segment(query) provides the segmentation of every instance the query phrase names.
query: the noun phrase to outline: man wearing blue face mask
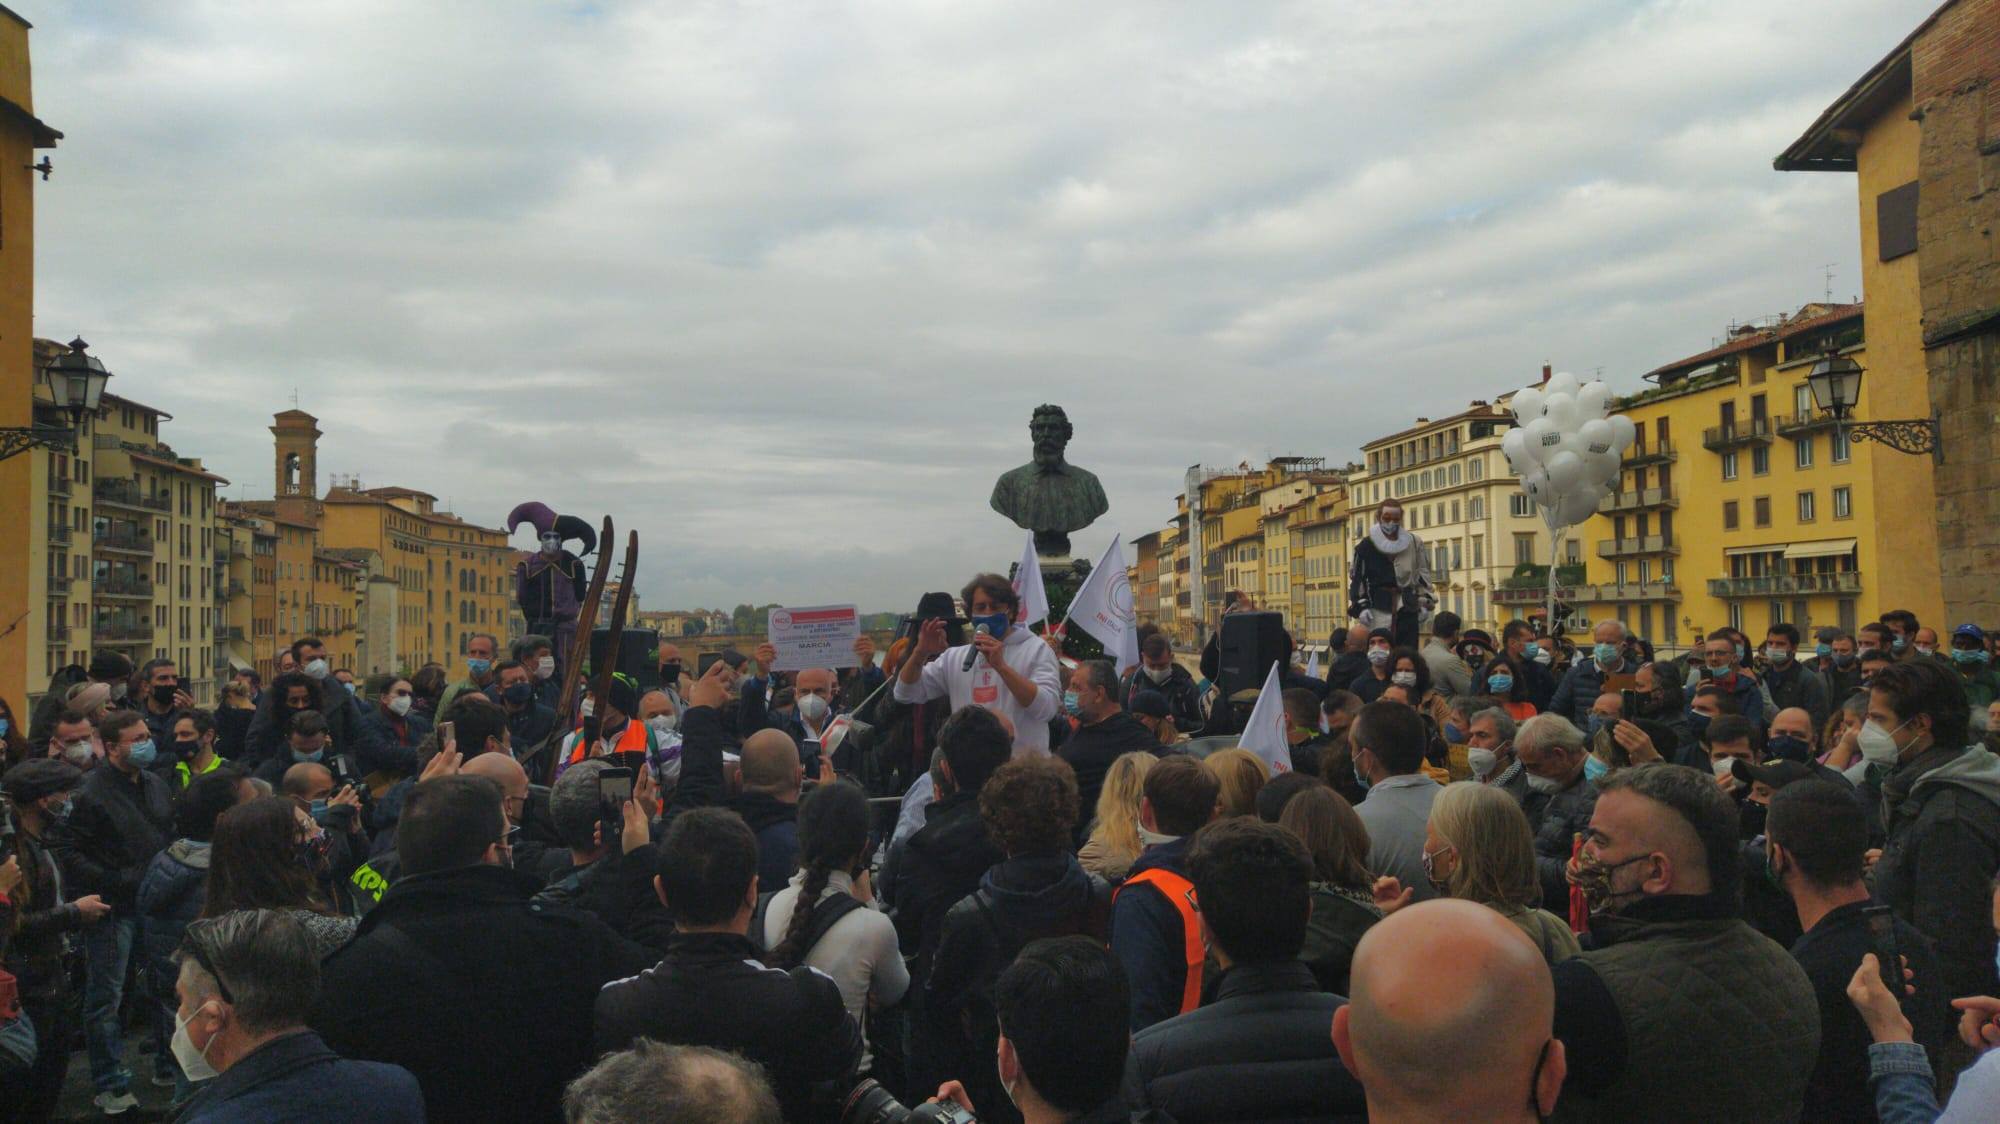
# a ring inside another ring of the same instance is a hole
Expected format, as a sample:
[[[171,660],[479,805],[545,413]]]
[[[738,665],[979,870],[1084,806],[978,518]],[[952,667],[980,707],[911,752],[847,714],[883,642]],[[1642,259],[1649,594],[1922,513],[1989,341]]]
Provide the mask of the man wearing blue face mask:
[[[441,696],[434,712],[440,716],[447,715],[453,702],[465,691],[484,691],[495,682],[494,663],[498,647],[497,639],[488,633],[472,633],[466,640],[466,652],[467,678],[447,687]]]
[[[327,763],[337,754],[325,718],[316,711],[306,710],[293,715],[288,726],[284,751],[258,765],[253,776],[267,782],[276,790],[281,787],[286,772],[297,763]]]
[[[1636,673],[1638,665],[1628,660],[1624,653],[1628,632],[1622,621],[1605,620],[1597,623],[1593,630],[1594,645],[1588,654],[1579,651],[1577,660],[1558,685],[1550,702],[1549,712],[1568,718],[1573,725],[1580,727],[1586,725],[1592,705],[1603,691],[1606,678],[1610,676],[1628,676]]]
[[[1970,707],[1976,712],[1984,712],[2000,695],[2000,680],[1991,668],[1985,632],[1974,624],[1966,623],[1957,627],[1952,634],[1950,658],[1961,676]]]
[[[893,690],[895,701],[912,704],[948,697],[952,711],[973,704],[995,712],[1013,723],[1015,752],[1049,752],[1049,724],[1061,708],[1063,691],[1056,656],[1047,643],[1027,629],[1012,623],[1018,611],[1018,596],[1004,576],[989,573],[975,576],[961,592],[974,634],[968,644],[947,648],[944,619],[927,619],[919,633],[913,656],[902,663]]]
[[[171,840],[171,803],[166,782],[146,767],[156,754],[146,725],[138,711],[111,713],[99,728],[105,747],[104,766],[90,771],[75,797],[70,818],[51,836],[51,848],[60,863],[69,895],[97,894],[113,912],[84,933],[87,961],[84,1018],[96,1107],[107,1112],[124,1112],[137,1103],[130,1093],[131,1074],[123,1065],[118,1013],[137,928],[136,891],[147,865]]]
[[[1765,713],[1762,689],[1756,679],[1737,663],[1735,643],[1727,631],[1717,631],[1709,634],[1702,649],[1703,660],[1699,681],[1705,686],[1713,686],[1723,691],[1732,700],[1735,712],[1750,720],[1753,724],[1762,725]]]

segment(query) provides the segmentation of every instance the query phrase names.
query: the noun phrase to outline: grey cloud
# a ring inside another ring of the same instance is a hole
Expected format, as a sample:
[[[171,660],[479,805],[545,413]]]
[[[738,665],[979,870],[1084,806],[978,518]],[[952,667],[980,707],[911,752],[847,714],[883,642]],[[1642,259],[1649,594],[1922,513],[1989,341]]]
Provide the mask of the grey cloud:
[[[238,483],[231,494],[269,494],[268,420],[295,389],[326,430],[321,469],[425,488],[486,523],[527,497],[639,527],[648,546],[641,587],[651,605],[847,600],[887,609],[1017,557],[1023,536],[984,505],[993,476],[1027,459],[1026,419],[1037,402],[1063,402],[1079,427],[1074,459],[1104,477],[1113,514],[1076,541],[1080,555],[1161,525],[1186,465],[1298,451],[1344,461],[1366,440],[1427,414],[1522,384],[1547,360],[1631,387],[1640,371],[1705,346],[1724,323],[1817,297],[1820,262],[1838,262],[1837,296],[1858,288],[1853,181],[1770,172],[1769,157],[1927,12],[1929,0],[1830,0],[1810,12],[1776,2],[1537,3],[760,5],[731,3],[19,3],[35,25],[38,112],[69,133],[40,197],[38,332],[88,335],[132,396],[175,412],[170,438]]]

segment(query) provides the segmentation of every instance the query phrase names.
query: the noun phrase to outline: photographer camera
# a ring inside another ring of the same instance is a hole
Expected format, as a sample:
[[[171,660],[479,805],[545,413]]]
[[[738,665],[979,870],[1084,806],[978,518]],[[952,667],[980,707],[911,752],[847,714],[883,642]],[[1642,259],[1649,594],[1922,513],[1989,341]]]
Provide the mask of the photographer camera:
[[[995,1061],[999,1082],[1026,1124],[1103,1124],[1128,1118],[1119,1096],[1130,1036],[1128,1028],[1129,991],[1122,967],[1101,943],[1084,936],[1068,936],[1032,941],[997,979],[992,992],[1000,1029]],[[929,1102],[907,1109],[872,1081],[864,1081],[848,1096],[841,1124],[899,1124],[904,1121],[967,1124],[978,1119],[959,1082],[947,1082]]]

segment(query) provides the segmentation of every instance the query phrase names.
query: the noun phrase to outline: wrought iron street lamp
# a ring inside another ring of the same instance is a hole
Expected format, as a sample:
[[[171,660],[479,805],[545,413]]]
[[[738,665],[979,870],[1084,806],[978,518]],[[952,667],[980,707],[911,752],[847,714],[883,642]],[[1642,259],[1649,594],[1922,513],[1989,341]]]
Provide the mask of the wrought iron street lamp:
[[[29,426],[0,428],[0,461],[36,447],[73,453],[81,433],[83,418],[98,411],[104,387],[110,376],[101,361],[87,353],[87,344],[80,337],[69,344],[69,350],[42,367],[41,374],[48,387],[53,405],[68,414],[70,426],[35,424]]]
[[[1876,441],[1907,454],[1929,454],[1940,458],[1938,443],[1939,428],[1937,418],[1884,420],[1871,422],[1849,421],[1857,404],[1864,368],[1850,358],[1830,352],[1816,363],[1806,378],[1815,405],[1821,412],[1835,420],[1851,441]]]

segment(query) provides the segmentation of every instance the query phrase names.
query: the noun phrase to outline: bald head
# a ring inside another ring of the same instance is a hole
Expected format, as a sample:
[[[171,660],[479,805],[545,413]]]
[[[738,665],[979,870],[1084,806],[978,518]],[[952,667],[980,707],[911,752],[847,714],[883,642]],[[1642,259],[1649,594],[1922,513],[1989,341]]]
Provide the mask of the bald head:
[[[299,763],[288,768],[281,779],[280,790],[281,795],[308,800],[325,799],[333,790],[333,776],[327,768],[317,763]]]
[[[1814,742],[1814,726],[1811,714],[1805,709],[1793,707],[1780,710],[1773,717],[1768,729],[1770,735],[1775,736],[1783,734],[1802,738],[1810,745]]]
[[[769,794],[781,798],[796,798],[803,779],[803,768],[796,743],[786,732],[774,729],[764,729],[753,734],[743,742],[741,753],[741,775],[744,790]]]
[[[652,690],[641,696],[638,703],[638,718],[644,722],[661,715],[674,715],[675,709],[672,700],[664,691]]]
[[[1352,963],[1349,1004],[1336,1013],[1333,1037],[1345,1064],[1367,1090],[1371,1119],[1531,1119],[1535,1104],[1551,1110],[1562,1079],[1561,1045],[1552,1041],[1554,988],[1545,960],[1523,931],[1486,905],[1446,899],[1404,907],[1370,928],[1359,944]],[[1545,1047],[1555,1056],[1537,1071]]]
[[[499,786],[504,796],[510,799],[524,798],[528,794],[529,782],[523,767],[510,755],[502,753],[484,753],[465,762],[460,769],[460,775],[485,777]]]

